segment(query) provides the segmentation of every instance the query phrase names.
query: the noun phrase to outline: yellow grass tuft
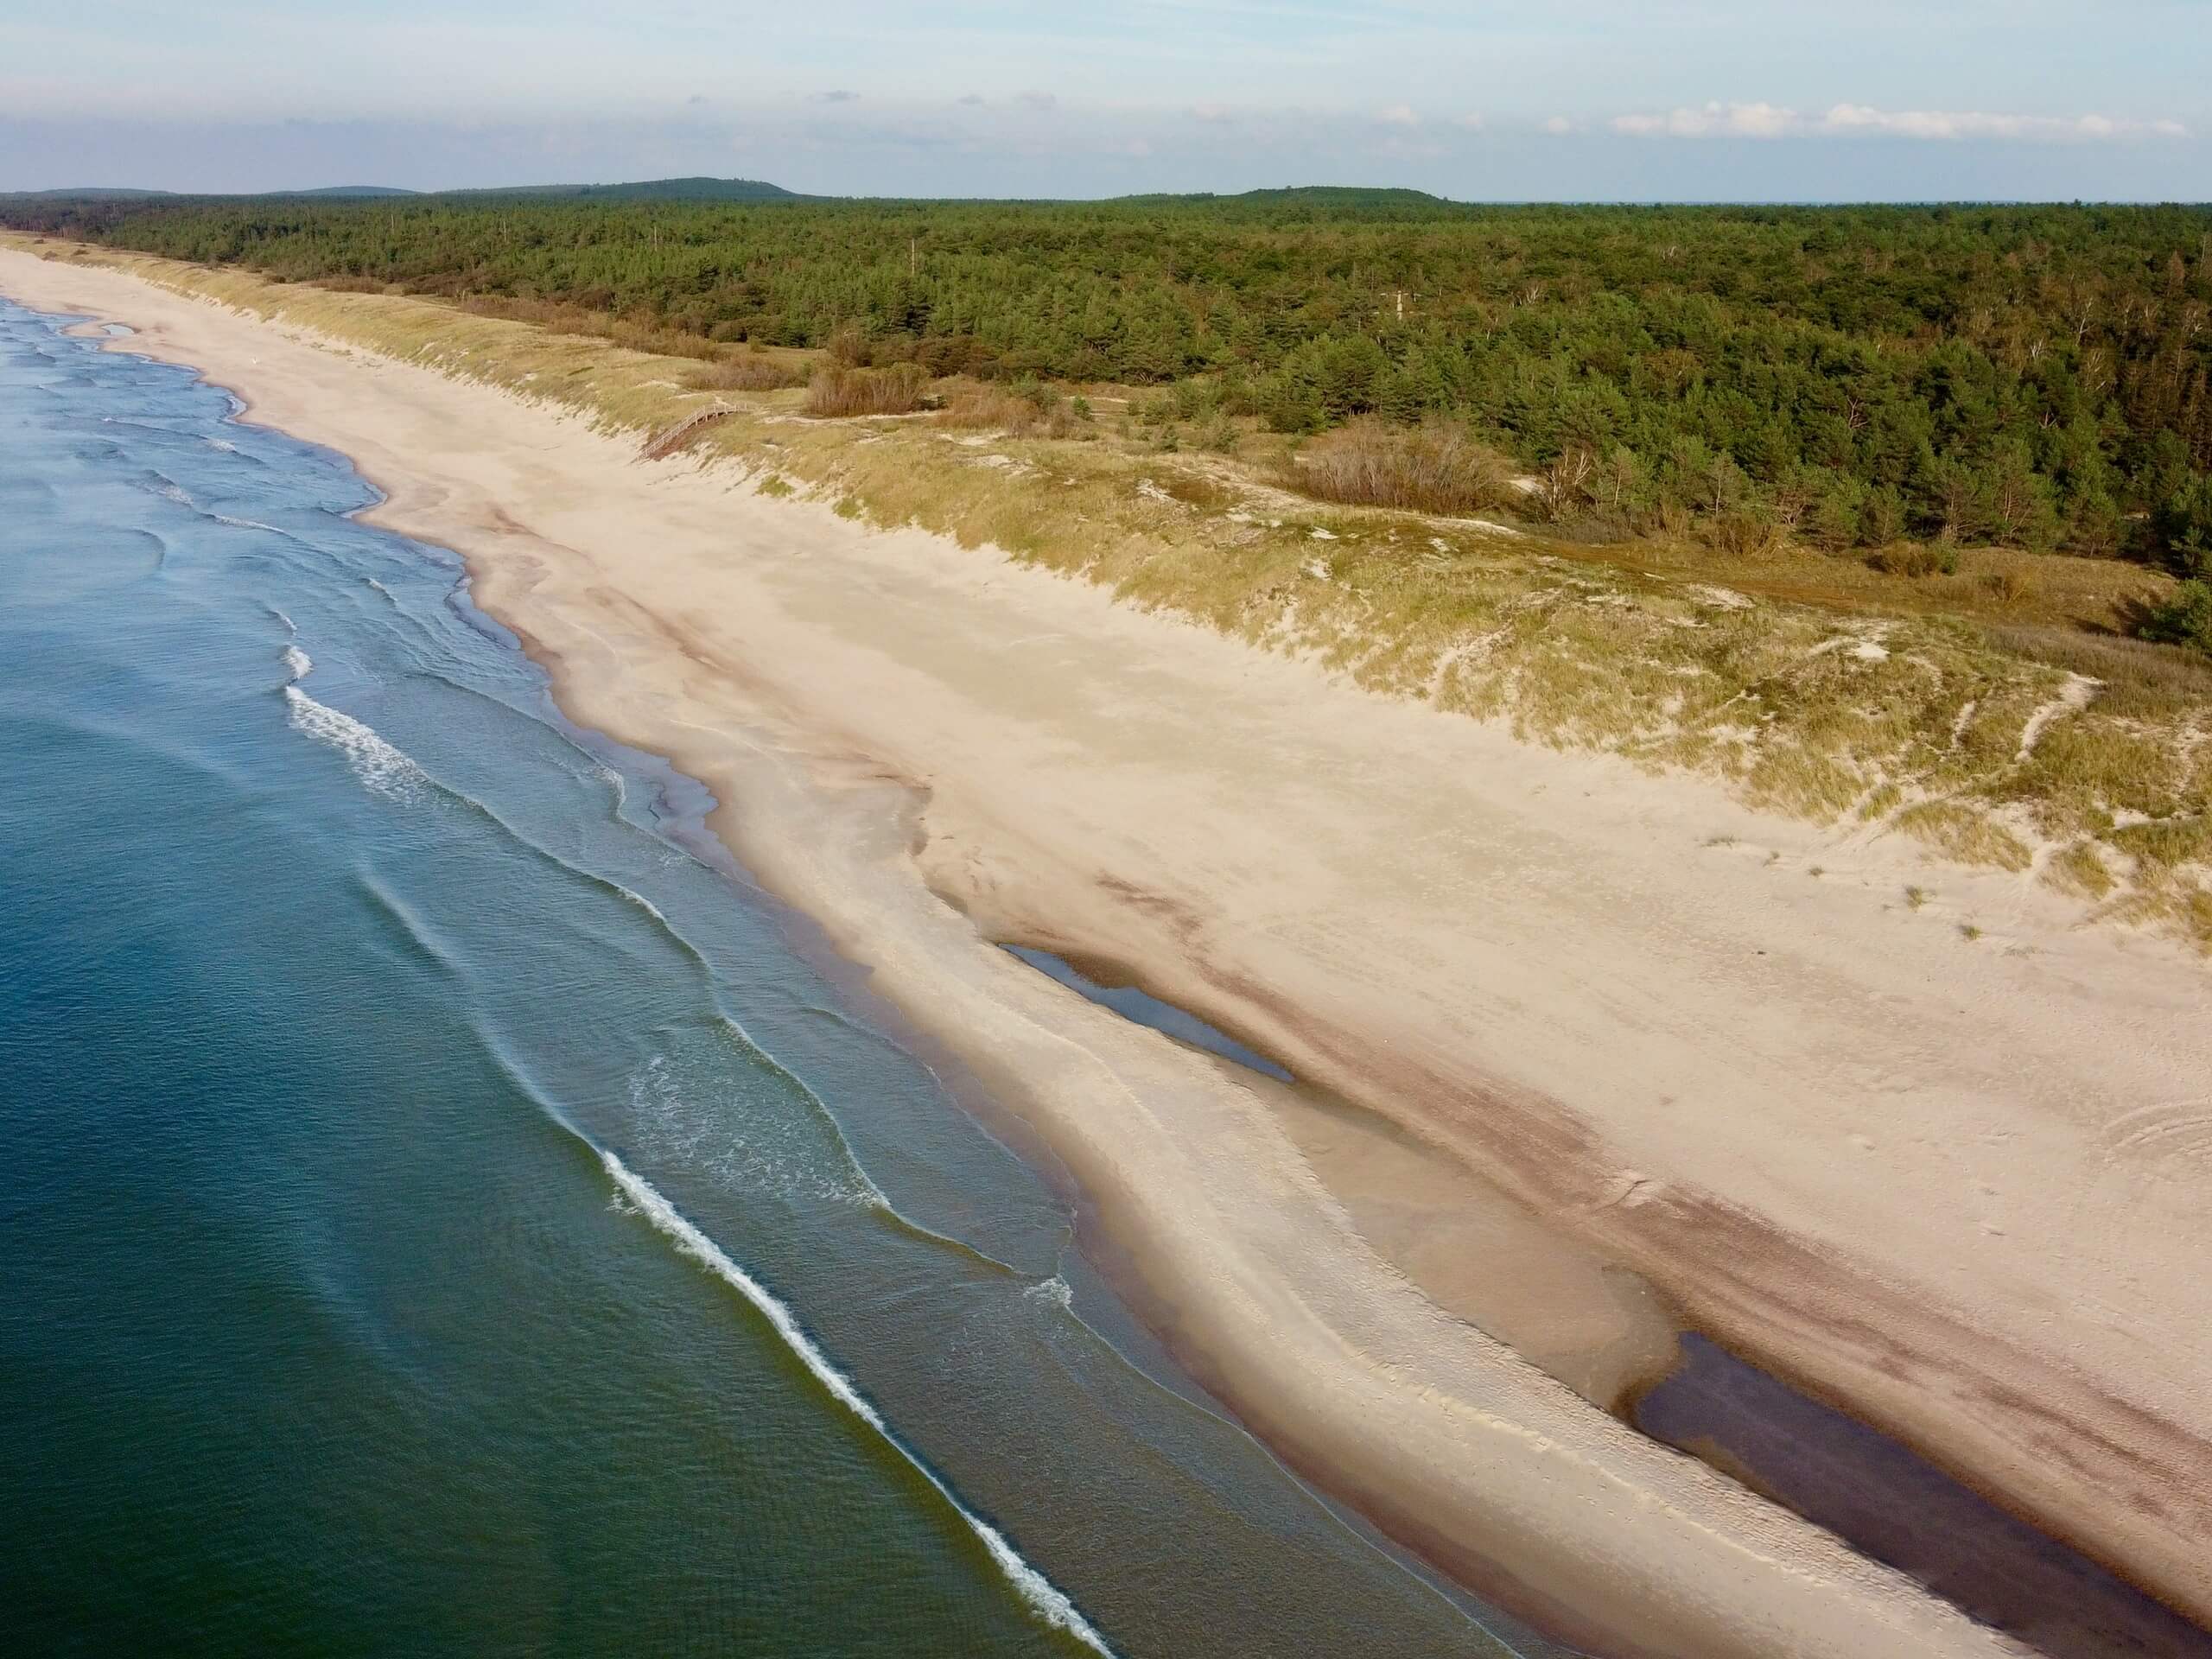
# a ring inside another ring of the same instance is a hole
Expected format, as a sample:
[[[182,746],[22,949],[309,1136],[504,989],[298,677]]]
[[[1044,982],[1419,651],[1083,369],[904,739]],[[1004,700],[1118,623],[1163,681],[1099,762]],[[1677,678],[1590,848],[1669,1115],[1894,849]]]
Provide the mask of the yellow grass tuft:
[[[2034,860],[2031,849],[2007,829],[1962,802],[1925,803],[1906,810],[1894,819],[1895,827],[1927,842],[1955,861],[1964,864],[1990,866],[2016,873],[2028,869]]]

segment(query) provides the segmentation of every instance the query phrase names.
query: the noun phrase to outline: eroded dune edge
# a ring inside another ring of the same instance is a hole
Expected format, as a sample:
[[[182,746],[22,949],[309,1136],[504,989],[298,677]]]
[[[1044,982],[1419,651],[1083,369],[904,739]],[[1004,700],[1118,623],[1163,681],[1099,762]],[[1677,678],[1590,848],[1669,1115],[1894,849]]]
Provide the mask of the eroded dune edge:
[[[1013,938],[1125,969],[1388,1126],[1423,1158],[1475,1172],[1600,1258],[1637,1271],[1696,1323],[1862,1413],[2202,1619],[2212,1615],[2207,1376],[2212,1307],[2201,1194],[2212,1141],[2201,963],[2158,939],[2078,925],[2079,908],[2013,876],[1928,866],[1919,848],[1759,815],[1703,784],[1519,744],[1491,725],[1359,691],[1318,668],[1116,602],[1103,590],[914,531],[867,531],[821,506],[763,499],[737,470],[659,461],[556,408],[104,269],[0,251],[0,294],[130,323],[129,348],[196,365],[275,425],[346,452],[389,493],[377,520],[464,555],[484,606],[525,635],[575,718],[667,755],[715,788],[721,830],[762,880],[819,922],[882,993],[974,1071],[1069,1169],[1127,1263],[1137,1300],[1195,1369],[1291,1460],[1443,1564],[1617,1651],[1700,1654],[2005,1651],[1999,1638],[1695,1463],[1642,1440],[1446,1309],[1481,1238],[1424,1260],[1451,1206],[1371,1180],[1375,1143],[1300,1122],[1262,1084],[1094,1008],[993,947]]]

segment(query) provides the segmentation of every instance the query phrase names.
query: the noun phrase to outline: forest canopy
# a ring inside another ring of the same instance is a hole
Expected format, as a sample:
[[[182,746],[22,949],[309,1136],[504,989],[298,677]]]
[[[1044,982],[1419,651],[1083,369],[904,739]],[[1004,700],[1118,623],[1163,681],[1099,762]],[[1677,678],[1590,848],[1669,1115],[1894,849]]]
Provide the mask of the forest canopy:
[[[1176,387],[1175,405],[1304,435],[1362,419],[1460,428],[1548,476],[1548,508],[1634,531],[1727,524],[1840,550],[1910,537],[2157,558],[2187,577],[2212,575],[2212,210],[2183,207],[1510,207],[1460,206],[1407,191],[1291,190],[1090,203],[628,200],[617,198],[443,196],[382,200],[0,200],[0,224],[276,276],[500,303],[576,307],[711,342],[817,347],[858,329],[878,362],[914,361],[930,374]]]

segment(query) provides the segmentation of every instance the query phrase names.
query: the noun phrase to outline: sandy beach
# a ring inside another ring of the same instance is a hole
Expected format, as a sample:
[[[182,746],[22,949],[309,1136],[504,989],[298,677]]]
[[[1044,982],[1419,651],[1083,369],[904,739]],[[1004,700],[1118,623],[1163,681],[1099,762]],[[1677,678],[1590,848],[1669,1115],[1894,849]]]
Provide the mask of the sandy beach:
[[[219,308],[123,275],[0,250],[0,295],[131,325],[122,347],[198,366],[270,424],[346,453],[389,496],[376,521],[463,555],[480,604],[524,635],[573,718],[669,758],[715,790],[718,832],[1066,1169],[1145,1316],[1284,1458],[1452,1572],[1606,1651],[1681,1656],[1966,1654],[2018,1650],[1906,1581],[1576,1396],[1610,1397],[1650,1371],[1675,1314],[1879,1426],[2201,1621],[2212,1620],[2211,1036],[2206,965],[2166,942],[2078,923],[2079,909],[2013,876],[1934,865],[1921,849],[1754,813],[1706,784],[1517,743],[1497,728],[1399,701],[999,556],[915,532],[868,532],[819,505],[763,499],[735,471],[657,461],[547,407]],[[1097,1009],[995,947],[1013,941],[1115,969],[1276,1058],[1318,1094],[1300,1096]]]

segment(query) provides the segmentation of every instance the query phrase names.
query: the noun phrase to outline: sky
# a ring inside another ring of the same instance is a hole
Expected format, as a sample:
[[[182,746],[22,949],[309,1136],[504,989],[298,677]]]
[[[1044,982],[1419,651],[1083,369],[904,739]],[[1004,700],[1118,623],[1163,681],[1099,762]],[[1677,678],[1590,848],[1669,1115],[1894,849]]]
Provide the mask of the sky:
[[[365,183],[429,188],[707,175],[765,179],[807,194],[1077,197],[1313,183],[1408,186],[1465,200],[2208,200],[2212,184],[2212,0],[1463,0],[1369,4],[1265,0],[806,0],[766,5],[680,0],[0,0],[0,190],[103,185],[230,193]]]

